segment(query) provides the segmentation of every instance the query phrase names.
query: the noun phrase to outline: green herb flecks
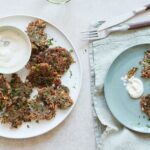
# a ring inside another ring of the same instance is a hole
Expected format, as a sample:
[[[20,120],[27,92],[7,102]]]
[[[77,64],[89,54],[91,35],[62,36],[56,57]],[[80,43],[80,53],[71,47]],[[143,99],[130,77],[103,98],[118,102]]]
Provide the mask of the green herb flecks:
[[[40,70],[39,65],[37,63],[35,66],[36,71],[39,72]]]
[[[13,88],[12,87],[11,94],[12,97],[19,96],[21,92],[20,88]]]
[[[7,94],[8,90],[4,87],[5,88],[1,88],[0,90],[4,95]]]
[[[2,102],[0,102],[0,110],[1,112],[4,108],[4,106]]]
[[[39,123],[39,120],[36,120],[36,123]]]
[[[70,79],[72,76],[72,72],[73,71],[69,70],[70,75]]]
[[[70,49],[69,52],[72,53],[73,51],[73,49]]]
[[[43,112],[43,108],[41,104],[33,103],[35,104],[31,104],[32,109],[37,112]]]
[[[50,39],[48,39],[48,44],[49,46],[53,45],[53,43],[54,39],[52,38]]]

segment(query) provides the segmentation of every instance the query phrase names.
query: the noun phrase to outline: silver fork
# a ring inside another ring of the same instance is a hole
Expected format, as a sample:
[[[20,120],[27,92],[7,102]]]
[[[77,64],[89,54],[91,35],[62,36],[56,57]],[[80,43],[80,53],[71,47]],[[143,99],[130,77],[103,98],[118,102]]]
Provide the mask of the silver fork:
[[[113,32],[124,31],[130,30],[137,29],[145,27],[150,26],[150,21],[145,21],[147,22],[139,22],[137,23],[127,24],[119,26],[106,29],[101,31],[93,30],[92,30],[88,32],[82,32],[83,38],[83,40],[91,40],[89,41],[93,40],[96,40],[105,38],[110,34]]]

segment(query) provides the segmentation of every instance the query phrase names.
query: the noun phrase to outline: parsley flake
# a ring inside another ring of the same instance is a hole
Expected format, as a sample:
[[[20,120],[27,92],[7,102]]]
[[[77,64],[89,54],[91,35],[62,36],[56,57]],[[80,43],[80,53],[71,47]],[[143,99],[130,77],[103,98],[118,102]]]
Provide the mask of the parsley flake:
[[[53,43],[54,39],[52,38],[50,39],[48,39],[48,43],[49,47],[51,45],[53,45]]]

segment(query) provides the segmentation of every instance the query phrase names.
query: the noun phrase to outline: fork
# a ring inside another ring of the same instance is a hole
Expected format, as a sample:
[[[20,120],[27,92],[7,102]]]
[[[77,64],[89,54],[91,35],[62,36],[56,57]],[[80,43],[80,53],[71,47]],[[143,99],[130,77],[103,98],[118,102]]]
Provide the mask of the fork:
[[[129,24],[126,24],[115,27],[110,28],[100,31],[93,30],[93,31],[86,32],[82,32],[83,36],[83,40],[91,40],[89,41],[94,40],[96,40],[105,38],[110,34],[113,32],[117,32],[130,30],[137,29],[150,26],[150,21],[144,21],[146,22],[141,22]]]

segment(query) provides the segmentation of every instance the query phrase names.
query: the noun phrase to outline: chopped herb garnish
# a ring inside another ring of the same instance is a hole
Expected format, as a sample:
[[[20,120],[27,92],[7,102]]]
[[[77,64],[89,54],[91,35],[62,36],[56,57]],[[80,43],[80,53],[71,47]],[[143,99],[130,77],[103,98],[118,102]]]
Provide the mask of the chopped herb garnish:
[[[12,96],[15,97],[13,96],[17,96],[21,93],[21,89],[19,88],[12,88],[11,93]]]
[[[31,106],[34,110],[38,111],[39,106],[36,104],[32,104]]]
[[[36,123],[39,123],[39,120],[36,120]]]
[[[36,98],[37,96],[38,95],[34,95],[33,98]]]
[[[150,125],[146,125],[147,128],[150,128]]]
[[[39,66],[37,63],[35,66],[35,70],[38,71],[40,71]]]
[[[2,88],[1,87],[0,92],[1,90],[4,95],[7,94],[7,90],[4,86],[4,88]]]
[[[50,39],[48,39],[48,43],[49,47],[51,45],[53,45],[53,43],[54,39],[52,38]]]
[[[73,49],[70,49],[69,52],[72,53],[73,51]]]
[[[50,72],[52,70],[51,67],[48,67],[48,71]]]
[[[49,91],[45,91],[43,94],[45,95],[43,96],[49,96],[50,95]]]
[[[2,111],[4,106],[2,105],[4,104],[0,103],[0,111]]]
[[[72,76],[72,72],[73,71],[69,70],[70,75],[70,79]]]

